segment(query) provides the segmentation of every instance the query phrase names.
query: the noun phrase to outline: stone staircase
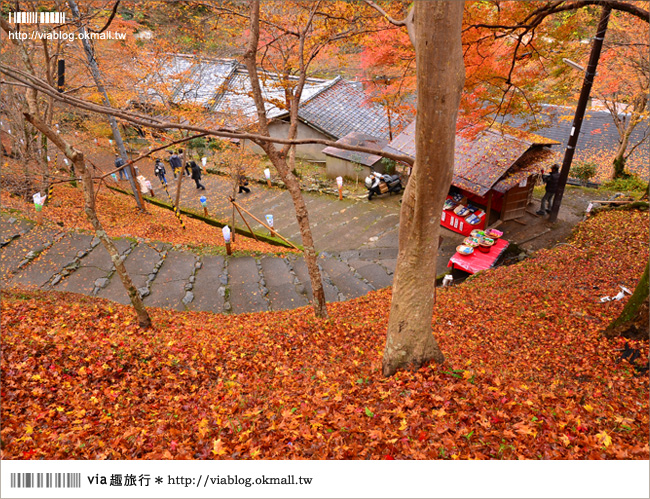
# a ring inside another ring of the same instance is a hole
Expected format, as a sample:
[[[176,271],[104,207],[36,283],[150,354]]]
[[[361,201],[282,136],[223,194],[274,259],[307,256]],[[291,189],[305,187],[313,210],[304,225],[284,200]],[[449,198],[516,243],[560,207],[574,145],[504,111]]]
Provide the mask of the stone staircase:
[[[183,310],[200,310],[221,313],[242,313],[299,308],[308,305],[313,296],[305,262],[300,255],[246,257],[203,256],[165,244],[151,244],[142,240],[116,239],[115,243],[134,282],[147,306]],[[123,304],[130,302],[107,252],[97,238],[91,235],[71,232],[60,232],[3,214],[0,220],[2,235],[0,254],[0,276],[3,286],[74,292],[108,299]],[[318,260],[328,302],[348,300],[391,285],[397,250],[393,248],[363,248],[342,252],[322,252]],[[270,208],[283,194],[279,194],[264,201]],[[331,232],[324,225],[321,230],[325,237]],[[372,215],[359,213],[369,221],[373,219]],[[320,230],[315,223],[314,230]]]

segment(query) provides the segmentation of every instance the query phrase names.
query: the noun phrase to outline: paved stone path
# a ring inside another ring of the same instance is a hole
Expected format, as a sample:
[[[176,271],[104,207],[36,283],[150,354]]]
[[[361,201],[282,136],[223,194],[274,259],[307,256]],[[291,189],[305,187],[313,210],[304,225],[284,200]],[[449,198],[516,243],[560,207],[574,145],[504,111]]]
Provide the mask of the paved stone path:
[[[370,202],[358,198],[338,200],[335,196],[313,193],[304,193],[315,244],[318,251],[341,251],[369,247],[396,247],[399,216],[399,195],[385,195]],[[251,183],[251,194],[237,194],[238,203],[260,220],[265,220],[265,215],[270,214],[274,216],[274,227],[278,233],[295,243],[300,244],[301,238],[292,201],[287,190],[275,187],[270,189],[257,183]],[[217,175],[205,175],[202,180],[206,187],[205,191],[196,189],[194,181],[186,177],[182,180],[181,191],[181,206],[202,212],[200,197],[206,195],[210,216],[223,221],[232,220],[232,206],[228,199],[232,192],[232,185],[228,177]],[[168,199],[158,180],[153,178],[155,197],[166,200]],[[269,232],[262,226],[247,216],[252,229],[259,232]],[[168,188],[173,197],[176,190],[176,183],[172,178]],[[238,226],[245,227],[238,214],[235,222]]]
[[[289,309],[306,306],[313,297],[305,262],[300,255],[247,257],[201,256],[167,244],[153,244],[137,239],[116,239],[115,243],[134,282],[147,306],[184,310],[204,310],[227,313],[239,313]],[[107,252],[96,237],[88,234],[58,231],[23,220],[9,214],[1,214],[0,223],[2,234],[0,253],[0,277],[3,286],[75,292],[128,304],[128,297]],[[397,218],[386,205],[340,201],[324,196],[307,196],[314,222],[313,229],[318,241],[331,248],[358,246],[344,251],[321,251],[318,262],[322,272],[326,298],[329,302],[348,300],[391,285],[397,251],[396,247],[376,248],[383,235],[395,230]],[[272,207],[279,231],[295,231],[289,236],[297,242],[301,241],[296,223],[291,220],[293,209],[287,193],[278,189],[267,190],[262,188],[257,191],[257,204],[253,196],[244,200],[261,219]],[[194,197],[185,189],[184,200],[188,206]]]

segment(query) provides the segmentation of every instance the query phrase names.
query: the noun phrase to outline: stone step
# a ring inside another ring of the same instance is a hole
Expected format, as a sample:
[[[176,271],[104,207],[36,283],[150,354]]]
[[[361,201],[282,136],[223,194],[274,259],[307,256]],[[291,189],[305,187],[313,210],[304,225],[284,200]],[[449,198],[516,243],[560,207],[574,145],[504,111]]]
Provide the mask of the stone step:
[[[263,257],[260,261],[265,286],[268,290],[267,299],[268,299],[272,310],[278,310],[291,309],[305,306],[309,303],[305,294],[297,292],[295,279],[288,266],[286,259],[275,257]]]
[[[355,276],[353,271],[346,263],[334,258],[319,258],[319,263],[331,280],[332,283],[344,297],[340,298],[346,300],[361,296],[372,290],[370,286]]]
[[[195,298],[187,306],[189,310],[205,311],[222,312],[224,307],[224,300],[227,283],[228,285],[227,273],[224,266],[224,256],[206,256],[201,259],[199,268],[196,273],[196,280],[192,291]]]
[[[61,291],[73,292],[91,295],[97,286],[99,287],[97,283],[98,279],[108,279],[114,268],[109,253],[102,244],[98,244],[90,253],[80,260],[80,267],[71,274],[52,286],[54,290]],[[120,255],[131,249],[133,243],[126,239],[119,239],[113,241]]]
[[[381,289],[392,286],[393,278],[392,273],[390,276],[384,267],[376,263],[367,260],[355,259],[350,259],[346,263],[370,284],[375,289]]]
[[[198,260],[195,254],[189,252],[175,251],[169,251],[163,263],[149,287],[149,294],[144,297],[144,304],[147,306],[159,307],[177,310],[185,310],[185,305],[182,301],[185,297],[187,292],[191,291],[190,278],[193,274],[195,270],[195,265]]]
[[[368,240],[364,241],[360,241],[358,246],[365,249],[368,248],[397,248],[399,241],[399,226],[394,228],[386,231],[380,235],[368,238]]]
[[[269,307],[267,301],[262,294],[260,283],[260,277],[257,262],[253,257],[241,257],[239,258],[232,258],[228,260],[228,301],[233,313],[237,313],[267,311]]]
[[[14,239],[30,231],[35,224],[32,222],[28,222],[6,214],[2,214],[0,217],[0,247],[3,247]]]
[[[68,233],[64,237],[57,241],[32,262],[22,270],[17,272],[10,282],[13,284],[31,288],[38,288],[46,286],[52,278],[54,276],[65,268],[77,264],[78,259],[77,255],[89,250],[93,237],[92,235],[73,233]]]
[[[19,266],[27,260],[46,249],[54,241],[58,238],[64,235],[52,229],[37,226],[16,238],[12,239],[8,244],[0,248],[0,278],[4,281],[8,281],[13,273],[19,270]]]
[[[159,266],[163,264],[163,255],[170,246],[165,244],[155,244],[150,246],[144,243],[139,243],[126,258],[124,265],[132,280],[134,285],[137,289],[148,288],[148,284],[155,278],[155,274],[158,270]],[[113,274],[106,286],[97,291],[96,296],[118,302],[124,304],[129,304],[130,300],[118,275]]]
[[[306,263],[302,257],[297,257],[293,255],[287,258],[300,283],[297,290],[300,294],[304,291],[310,301],[313,301],[313,293]],[[334,302],[339,301],[339,293],[335,286],[330,282],[328,277],[321,272],[322,280],[326,302]]]

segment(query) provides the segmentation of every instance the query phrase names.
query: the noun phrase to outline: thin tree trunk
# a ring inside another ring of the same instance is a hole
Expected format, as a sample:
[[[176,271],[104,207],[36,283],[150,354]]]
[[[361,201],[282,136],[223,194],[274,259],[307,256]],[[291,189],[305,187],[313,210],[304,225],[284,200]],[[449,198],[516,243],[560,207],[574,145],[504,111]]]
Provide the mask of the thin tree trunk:
[[[400,216],[399,251],[393,286],[393,294],[383,361],[383,375],[391,376],[399,369],[417,369],[433,360],[440,363],[445,359],[432,333],[432,317],[435,298],[436,266],[440,221],[444,201],[451,183],[453,173],[456,120],[464,78],[461,38],[463,2],[449,1],[425,2],[415,2],[415,23],[418,97],[416,131],[416,159],[411,178],[404,194]]]
[[[83,153],[75,149],[66,142],[49,127],[44,124],[35,116],[29,113],[25,113],[25,118],[36,128],[49,138],[70,160],[74,166],[76,172],[81,176],[84,195],[84,210],[97,235],[109,254],[119,276],[125,288],[137,315],[140,327],[149,328],[152,324],[151,319],[144,305],[141,297],[137,289],[134,285],[113,242],[103,228],[97,216],[95,206],[95,195],[92,177],[85,165]]]
[[[645,110],[647,103],[647,98],[643,97],[636,100],[633,111],[625,128],[620,135],[621,142],[619,146],[615,157],[613,161],[614,169],[612,179],[622,178],[626,176],[625,170],[626,158],[627,160],[626,154],[629,144],[629,140],[635,128],[642,120],[642,114]],[[614,111],[617,109],[614,105]]]
[[[68,0],[68,3],[74,16],[79,20],[79,25],[78,29],[92,75],[98,90],[102,94],[105,105],[110,108],[111,104],[107,92],[102,82],[102,77],[89,40],[85,38],[86,31],[81,22],[81,18],[79,10],[74,0]],[[120,154],[126,164],[129,160],[117,122],[113,116],[108,117],[113,136]],[[145,211],[140,191],[136,183],[134,166],[129,165],[129,180],[138,206],[140,210]]]
[[[286,160],[286,152],[279,152],[272,142],[259,140],[255,142],[263,149],[278,172],[291,196],[301,234],[304,251],[304,258],[310,278],[314,300],[313,306],[316,317],[327,318],[327,311],[323,285],[316,258],[316,254],[307,211],[298,180],[291,171]],[[259,0],[251,1],[250,27],[247,48],[243,59],[248,71],[252,89],[252,94],[256,105],[260,135],[270,136],[267,121],[264,101],[259,82],[256,63],[256,58],[259,39],[259,29],[260,11]],[[300,93],[296,91],[292,112],[297,113],[295,101],[299,99]],[[307,74],[301,70],[300,81],[303,85]],[[292,120],[291,127],[295,135],[296,123]]]

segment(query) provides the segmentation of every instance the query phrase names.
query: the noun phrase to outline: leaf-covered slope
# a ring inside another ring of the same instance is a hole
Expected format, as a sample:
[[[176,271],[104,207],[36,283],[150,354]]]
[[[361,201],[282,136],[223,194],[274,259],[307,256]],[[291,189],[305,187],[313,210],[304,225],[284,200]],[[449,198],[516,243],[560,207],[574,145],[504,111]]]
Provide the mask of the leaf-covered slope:
[[[580,225],[572,243],[540,252],[524,263],[483,273],[463,285],[441,290],[433,326],[448,362],[386,379],[381,376],[381,362],[391,293],[384,290],[350,302],[331,305],[331,321],[314,320],[311,309],[233,316],[153,310],[154,331],[139,331],[129,309],[99,300],[59,294],[4,292],[2,320],[2,457],[6,459],[130,458],[441,458],[648,459],[648,376],[638,374],[627,361],[619,362],[621,342],[603,339],[600,333],[621,310],[623,302],[599,303],[600,296],[617,294],[619,285],[634,288],[648,257],[648,214],[610,211]],[[629,342],[642,353],[636,364],[648,363],[648,342]]]

